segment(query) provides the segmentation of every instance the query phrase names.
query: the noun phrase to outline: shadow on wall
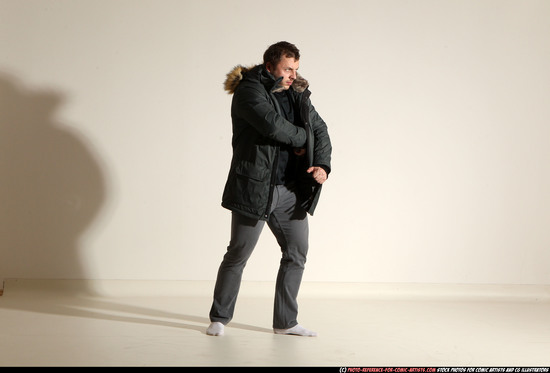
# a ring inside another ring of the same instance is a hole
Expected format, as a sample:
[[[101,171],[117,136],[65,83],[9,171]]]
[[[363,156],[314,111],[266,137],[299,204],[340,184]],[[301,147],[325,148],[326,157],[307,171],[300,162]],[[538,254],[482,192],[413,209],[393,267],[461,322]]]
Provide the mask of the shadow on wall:
[[[55,115],[64,99],[63,95],[57,91],[31,90],[24,86],[14,77],[0,73],[0,278],[80,278],[84,276],[79,243],[79,239],[98,213],[105,198],[104,181],[100,167],[83,140],[75,131],[56,122]]]

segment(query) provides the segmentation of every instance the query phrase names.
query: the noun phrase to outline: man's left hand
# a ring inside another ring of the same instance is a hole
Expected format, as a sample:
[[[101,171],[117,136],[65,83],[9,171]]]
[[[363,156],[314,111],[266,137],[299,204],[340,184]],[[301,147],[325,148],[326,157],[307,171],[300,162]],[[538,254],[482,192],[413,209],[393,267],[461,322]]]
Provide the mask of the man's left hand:
[[[321,167],[314,166],[307,169],[307,173],[312,173],[313,178],[320,184],[323,184],[327,179],[327,174],[325,170]]]

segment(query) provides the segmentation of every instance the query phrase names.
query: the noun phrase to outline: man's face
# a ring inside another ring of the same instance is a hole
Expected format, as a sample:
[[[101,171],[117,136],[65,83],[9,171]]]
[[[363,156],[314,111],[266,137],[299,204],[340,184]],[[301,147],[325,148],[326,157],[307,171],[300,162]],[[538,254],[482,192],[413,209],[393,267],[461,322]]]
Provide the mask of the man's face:
[[[282,57],[279,63],[273,68],[272,64],[267,64],[267,68],[270,73],[277,79],[281,77],[283,78],[280,84],[285,90],[289,89],[292,84],[296,78],[299,65],[299,61],[291,57]]]

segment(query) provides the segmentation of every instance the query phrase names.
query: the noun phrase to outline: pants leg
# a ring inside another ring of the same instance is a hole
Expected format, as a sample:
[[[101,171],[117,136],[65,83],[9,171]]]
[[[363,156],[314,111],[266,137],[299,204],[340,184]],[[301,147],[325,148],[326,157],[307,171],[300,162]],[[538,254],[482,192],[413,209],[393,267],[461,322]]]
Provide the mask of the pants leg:
[[[231,234],[231,240],[218,271],[216,283],[214,291],[214,298],[210,313],[210,320],[213,322],[220,322],[225,325],[231,321],[240,287],[243,270],[256,245],[265,222],[252,219],[236,213],[232,213]]]
[[[271,214],[268,225],[275,236],[281,248],[282,256],[276,282],[273,321],[273,328],[280,329],[291,328],[297,324],[298,305],[297,298],[305,265],[308,248],[308,241],[309,231],[307,213],[298,202],[296,193],[293,189],[285,186],[277,186],[278,202]]]
[[[306,211],[299,205],[296,194],[292,189],[285,186],[276,186],[268,224],[283,252],[276,283],[273,322],[273,327],[277,329],[287,329],[296,325],[298,312],[297,297],[305,264],[308,247],[308,224]],[[218,272],[214,293],[214,298],[210,313],[210,321],[215,322],[220,322],[225,325],[232,319],[244,268],[258,241],[265,222],[248,218],[237,213],[232,213],[231,240]]]

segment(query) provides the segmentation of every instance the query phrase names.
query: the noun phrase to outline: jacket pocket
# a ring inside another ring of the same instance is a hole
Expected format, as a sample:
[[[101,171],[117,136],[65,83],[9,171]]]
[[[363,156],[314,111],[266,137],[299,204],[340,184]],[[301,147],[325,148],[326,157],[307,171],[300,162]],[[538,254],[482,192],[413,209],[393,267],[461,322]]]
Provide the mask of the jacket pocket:
[[[270,170],[266,168],[261,168],[257,166],[252,162],[242,161],[236,166],[235,171],[236,174],[253,180],[260,181],[264,181],[268,179],[270,175]]]

